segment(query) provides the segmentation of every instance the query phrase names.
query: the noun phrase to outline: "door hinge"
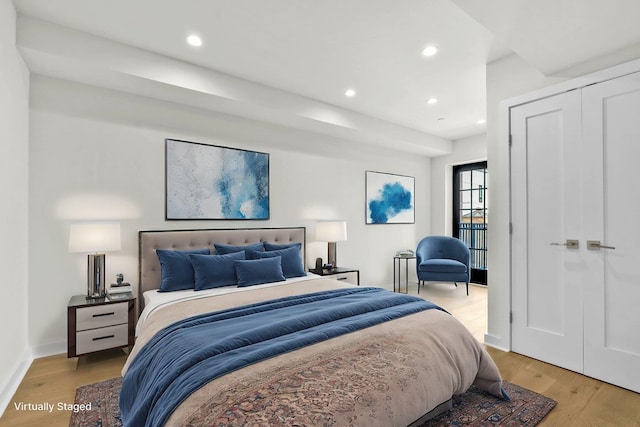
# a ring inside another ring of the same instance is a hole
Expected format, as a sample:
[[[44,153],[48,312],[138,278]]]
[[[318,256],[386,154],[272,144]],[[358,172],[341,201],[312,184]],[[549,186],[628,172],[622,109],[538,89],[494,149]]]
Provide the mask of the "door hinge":
[[[512,147],[512,136],[510,133],[509,138],[509,143],[508,141],[509,147]]]
[[[513,234],[513,224],[511,221],[509,224],[509,234]]]
[[[513,322],[513,312],[510,312],[509,319],[509,323],[512,324]]]

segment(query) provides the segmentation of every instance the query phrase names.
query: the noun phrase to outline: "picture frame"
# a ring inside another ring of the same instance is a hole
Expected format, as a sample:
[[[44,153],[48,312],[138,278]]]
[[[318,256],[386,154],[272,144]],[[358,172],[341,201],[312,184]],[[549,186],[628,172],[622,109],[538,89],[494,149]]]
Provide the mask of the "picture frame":
[[[373,171],[365,171],[365,224],[415,224],[415,178],[411,176],[400,175],[396,174]]]
[[[174,139],[165,139],[165,220],[268,220],[270,216],[269,191],[269,154],[265,153],[240,149]]]

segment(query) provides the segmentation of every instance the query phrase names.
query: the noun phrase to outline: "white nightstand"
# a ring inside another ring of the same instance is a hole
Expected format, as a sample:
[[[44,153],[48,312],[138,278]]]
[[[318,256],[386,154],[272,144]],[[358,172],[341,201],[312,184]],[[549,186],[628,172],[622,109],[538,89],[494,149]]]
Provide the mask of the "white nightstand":
[[[76,295],[69,301],[67,314],[68,320],[68,358],[74,357],[105,350],[130,346],[134,345],[135,298],[130,293],[127,298],[112,301],[107,298],[87,299],[85,295]]]
[[[337,267],[332,269],[323,269],[319,270],[313,269],[309,269],[309,271],[315,274],[325,277],[346,282],[349,283],[360,286],[360,273],[358,269],[349,268],[341,267]]]

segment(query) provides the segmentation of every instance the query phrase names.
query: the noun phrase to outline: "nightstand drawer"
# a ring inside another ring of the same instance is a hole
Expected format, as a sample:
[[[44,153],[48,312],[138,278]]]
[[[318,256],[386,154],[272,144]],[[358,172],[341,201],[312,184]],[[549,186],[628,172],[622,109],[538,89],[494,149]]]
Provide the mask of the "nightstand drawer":
[[[121,324],[126,324],[128,321],[128,302],[123,302],[121,303],[109,304],[80,308],[76,309],[76,330],[80,331]]]
[[[330,276],[328,276],[329,278],[345,282],[356,285],[358,284],[358,280],[357,273],[355,272],[349,272],[347,273],[340,273]]]
[[[89,353],[106,349],[120,347],[128,345],[128,325],[126,324],[82,331],[76,333],[76,348],[77,354]]]
[[[357,269],[342,267],[337,267],[332,269],[319,269],[321,270],[311,269],[309,270],[310,272],[318,275],[326,279],[337,280],[355,285],[360,285],[359,274],[359,270]]]

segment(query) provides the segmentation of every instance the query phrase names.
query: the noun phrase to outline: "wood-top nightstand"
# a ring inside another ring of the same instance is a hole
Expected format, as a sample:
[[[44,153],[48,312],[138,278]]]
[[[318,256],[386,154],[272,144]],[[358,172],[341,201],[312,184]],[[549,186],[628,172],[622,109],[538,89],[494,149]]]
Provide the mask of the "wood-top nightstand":
[[[135,337],[135,297],[130,294],[123,298],[112,301],[108,298],[86,299],[86,295],[75,295],[69,301],[67,314],[68,326],[68,358],[110,349],[133,346]]]
[[[360,274],[358,269],[349,268],[343,267],[338,267],[331,269],[323,269],[319,270],[313,269],[309,269],[310,272],[322,276],[331,276],[330,278],[337,280],[343,281],[360,286]]]

